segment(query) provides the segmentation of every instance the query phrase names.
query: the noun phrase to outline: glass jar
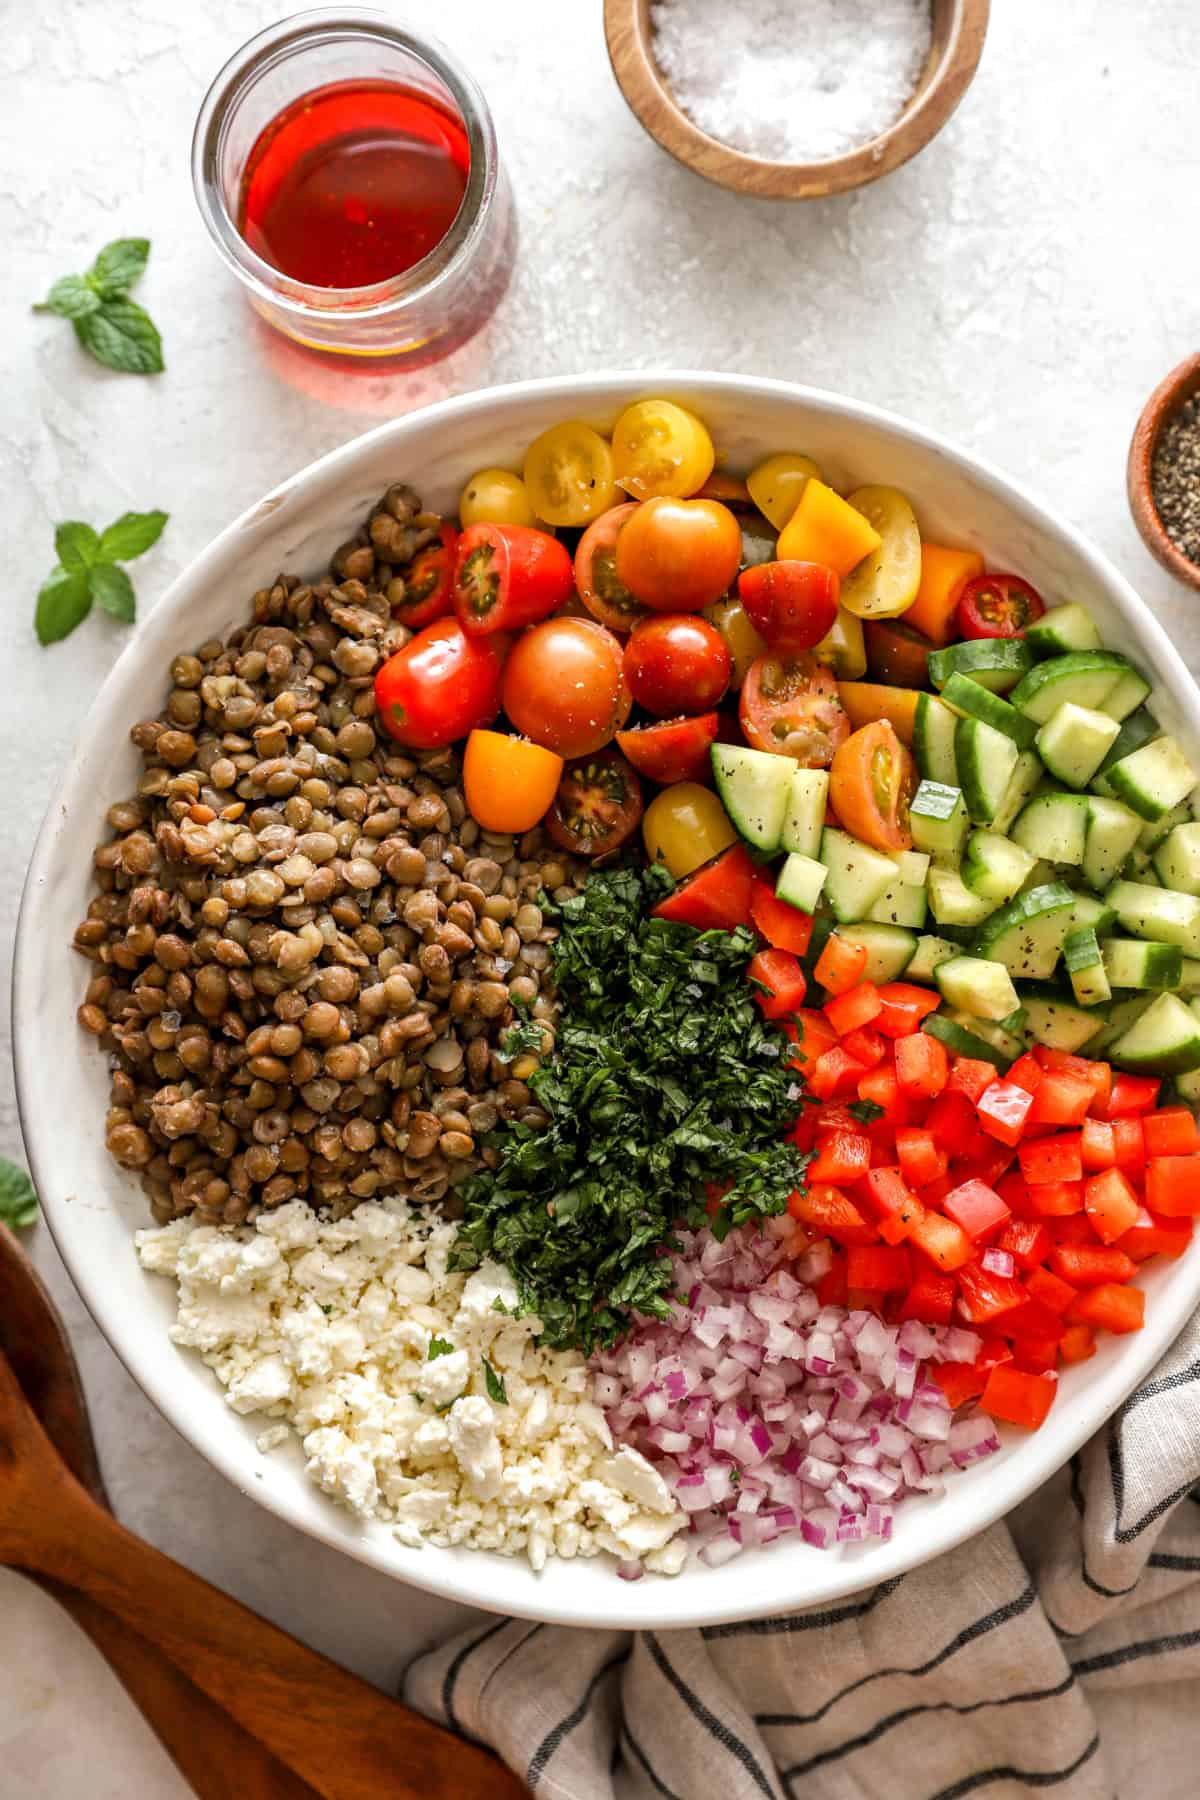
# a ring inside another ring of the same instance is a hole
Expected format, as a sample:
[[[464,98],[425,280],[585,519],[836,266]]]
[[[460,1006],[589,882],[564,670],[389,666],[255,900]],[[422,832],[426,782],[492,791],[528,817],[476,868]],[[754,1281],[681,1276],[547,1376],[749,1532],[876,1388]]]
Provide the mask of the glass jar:
[[[225,65],[204,98],[191,146],[193,181],[202,217],[224,261],[243,284],[251,303],[268,323],[308,349],[341,355],[431,360],[452,350],[475,333],[491,314],[507,286],[515,254],[515,215],[489,109],[475,80],[439,42],[376,9],[350,7],[305,11],[268,28],[249,41]],[[290,277],[256,254],[237,229],[242,180],[252,150],[264,129],[304,96],[337,82],[387,81],[427,97],[461,119],[470,150],[466,186],[459,209],[444,237],[422,260],[393,278],[354,288],[316,287]]]

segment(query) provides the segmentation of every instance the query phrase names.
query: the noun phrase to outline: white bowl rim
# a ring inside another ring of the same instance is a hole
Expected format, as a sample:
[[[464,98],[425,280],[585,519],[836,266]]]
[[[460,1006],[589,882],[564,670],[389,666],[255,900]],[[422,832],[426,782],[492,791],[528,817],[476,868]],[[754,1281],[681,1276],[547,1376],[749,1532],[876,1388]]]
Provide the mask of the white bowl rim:
[[[264,1493],[247,1479],[246,1455],[225,1451],[183,1414],[172,1388],[170,1359],[145,1356],[126,1317],[110,1303],[102,1273],[75,1251],[68,1202],[50,1180],[54,1133],[34,1119],[35,1076],[20,1027],[34,992],[36,894],[52,864],[54,815],[81,783],[83,762],[108,693],[127,669],[155,655],[157,638],[231,545],[266,520],[289,498],[333,482],[390,437],[399,441],[510,400],[559,395],[568,418],[575,403],[595,411],[608,400],[667,392],[732,396],[752,406],[756,397],[797,401],[819,413],[881,429],[952,461],[1002,500],[1066,542],[1153,655],[1155,674],[1166,675],[1194,735],[1200,738],[1200,700],[1189,672],[1166,633],[1125,577],[1068,522],[990,464],[943,435],[870,403],[779,379],[666,367],[550,376],[481,389],[436,402],[374,428],[307,465],[238,516],[178,576],[119,657],[89,708],[36,839],[18,914],[13,970],[14,1071],[18,1113],[43,1213],[60,1256],[92,1317],[125,1368],[175,1430],[236,1487],[294,1527],[392,1578],[466,1605],[549,1623],[624,1629],[672,1629],[724,1624],[827,1604],[901,1576],[985,1530],[1045,1483],[1111,1416],[1166,1351],[1200,1301],[1200,1245],[1191,1251],[1192,1282],[1156,1299],[1143,1330],[1122,1345],[1122,1353],[1090,1383],[1087,1415],[1056,1431],[1034,1433],[994,1471],[973,1515],[950,1530],[937,1531],[935,1502],[918,1502],[926,1529],[899,1530],[886,1545],[871,1545],[871,1567],[865,1576],[853,1558],[828,1554],[803,1594],[745,1603],[705,1603],[703,1574],[631,1583],[612,1580],[612,1603],[580,1609],[540,1588],[521,1558],[496,1577],[489,1559],[414,1552],[403,1570],[382,1561],[366,1533],[354,1539],[333,1507],[316,1522],[285,1498]]]

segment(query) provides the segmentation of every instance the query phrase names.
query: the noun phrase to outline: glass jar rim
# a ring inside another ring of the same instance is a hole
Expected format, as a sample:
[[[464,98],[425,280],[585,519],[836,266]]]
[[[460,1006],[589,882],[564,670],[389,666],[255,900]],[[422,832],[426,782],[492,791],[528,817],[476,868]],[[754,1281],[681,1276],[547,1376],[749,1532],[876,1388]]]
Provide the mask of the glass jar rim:
[[[385,317],[399,305],[430,298],[470,256],[484,224],[497,179],[497,150],[493,120],[480,87],[453,54],[437,39],[374,7],[313,8],[287,17],[253,36],[226,61],[206,92],[193,132],[191,158],[193,186],[203,221],[225,263],[257,296],[302,318],[342,311],[363,322]],[[319,287],[291,278],[256,253],[239,232],[226,202],[218,168],[226,132],[239,102],[263,73],[311,44],[356,38],[381,38],[423,64],[444,84],[457,108],[467,135],[470,159],[466,186],[460,206],[444,237],[417,263],[395,276],[369,285],[342,289]]]

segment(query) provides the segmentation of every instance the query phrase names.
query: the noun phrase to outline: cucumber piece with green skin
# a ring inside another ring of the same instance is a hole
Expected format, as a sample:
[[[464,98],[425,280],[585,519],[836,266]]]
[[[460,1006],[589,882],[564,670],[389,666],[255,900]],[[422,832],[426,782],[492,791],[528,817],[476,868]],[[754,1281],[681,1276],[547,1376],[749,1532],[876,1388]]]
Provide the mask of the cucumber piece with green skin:
[[[992,829],[998,832],[1007,833],[1018,815],[1041,781],[1044,773],[1040,758],[1032,751],[1023,751],[1019,755],[1000,805],[992,821]]]
[[[1176,825],[1194,822],[1194,816],[1188,803],[1182,803],[1155,821],[1147,821],[1143,823],[1138,840],[1138,848],[1151,853],[1166,838]]]
[[[839,929],[838,936],[847,942],[867,946],[868,956],[862,979],[878,984],[896,980],[908,971],[918,940],[915,932],[883,923],[866,921]]]
[[[719,744],[712,745],[711,761],[717,792],[733,825],[747,842],[767,852],[777,851],[790,795],[795,766],[790,758],[742,746]]]
[[[973,1033],[1009,1059],[1015,1059],[1026,1047],[1026,1010],[1022,1007],[1003,1021],[993,1021],[984,1019],[956,1008],[943,1008],[943,1014],[948,1020]]]
[[[959,946],[942,937],[931,934],[923,934],[918,938],[914,954],[905,972],[909,980],[933,982],[935,971],[940,963],[959,954]]]
[[[917,850],[899,852],[895,859],[900,881],[906,885],[918,886],[923,885],[926,880],[931,860],[929,853]]]
[[[1153,860],[1155,868],[1165,887],[1192,896],[1200,896],[1200,822],[1176,824],[1154,854]]]
[[[1174,1088],[1180,1100],[1195,1110],[1200,1109],[1200,1068],[1175,1075],[1173,1079]]]
[[[1000,1022],[1019,1010],[1020,1001],[1008,971],[1002,964],[969,956],[958,956],[939,965],[935,972],[936,985],[948,1005],[977,1018]]]
[[[929,778],[920,782],[910,807],[910,828],[915,846],[939,860],[955,862],[969,826],[967,811],[961,790],[957,785],[948,785]]]
[[[893,860],[841,831],[827,827],[823,830],[819,858],[828,871],[824,891],[825,897],[839,924],[856,922],[866,917],[872,907],[895,878],[896,870]]]
[[[1066,702],[1059,706],[1037,733],[1036,748],[1046,767],[1055,778],[1073,788],[1083,788],[1092,779],[1119,732],[1119,723],[1104,713]]]
[[[866,914],[867,920],[919,931],[923,929],[926,919],[928,902],[926,884],[911,884],[897,880],[889,886]]]
[[[996,693],[1006,693],[1033,667],[1034,656],[1022,639],[987,638],[964,641],[930,652],[928,658],[929,680],[936,689],[943,689],[952,675],[961,674]]]
[[[1062,875],[1058,864],[1039,859],[1035,863],[1029,874],[1022,883],[1017,894],[1022,894],[1036,888],[1054,884],[1064,880],[1074,880],[1074,870],[1070,871],[1069,877]]]
[[[1091,887],[1100,893],[1117,877],[1137,841],[1140,830],[1140,821],[1135,813],[1117,801],[1094,795],[1088,797],[1082,874]]]
[[[1163,993],[1158,995],[1136,1021],[1108,1045],[1108,1059],[1125,1071],[1158,1075],[1181,1075],[1200,1067],[1200,1019],[1195,1011],[1173,994]]]
[[[1043,658],[1076,652],[1098,650],[1103,646],[1100,634],[1088,610],[1077,602],[1055,607],[1025,630],[1025,642],[1036,657]]]
[[[1131,667],[1124,657],[1107,649],[1060,655],[1035,665],[1011,693],[1011,704],[1039,725],[1045,723],[1060,704],[1069,701],[1081,706],[1096,709]]]
[[[1138,937],[1155,942],[1177,945],[1189,958],[1200,958],[1200,898],[1145,884],[1123,880],[1112,883],[1104,897],[1125,930]]]
[[[950,1055],[967,1057],[973,1060],[992,1062],[1001,1073],[1006,1072],[1020,1050],[1009,1056],[974,1031],[939,1012],[927,1015],[921,1025],[922,1031],[942,1042]]]
[[[930,870],[928,881],[929,904],[936,922],[941,926],[958,926],[971,927],[979,925],[995,910],[996,902],[971,893],[964,884],[956,871],[935,867]]]
[[[802,962],[806,974],[810,976],[815,965],[829,937],[833,934],[837,923],[826,902],[822,901],[813,916],[812,923],[812,930],[807,949],[803,955]]]
[[[1121,676],[1102,702],[1100,710],[1119,722],[1138,709],[1151,692],[1151,684],[1138,668],[1130,664],[1128,671]]]
[[[1102,899],[1074,890],[1073,895],[1074,902],[1071,921],[1071,931],[1087,927],[1094,931],[1098,938],[1111,933],[1117,921],[1115,910]]]
[[[791,778],[791,785],[781,831],[780,848],[790,853],[796,853],[814,859],[818,856],[827,805],[829,782],[829,771],[795,768]]]
[[[1177,946],[1129,938],[1109,937],[1102,946],[1102,957],[1105,974],[1112,989],[1177,989],[1181,978],[1182,954]]]
[[[1095,1057],[1102,1057],[1109,1046],[1147,1010],[1155,997],[1152,993],[1137,993],[1126,999],[1115,1000],[1106,1007],[1099,1009],[1103,1022],[1095,1037],[1089,1043],[1090,1054]]]
[[[1082,1007],[1093,1006],[1111,999],[1112,990],[1105,970],[1099,942],[1095,930],[1090,926],[1081,926],[1072,931],[1064,942],[1063,957],[1075,998]]]
[[[1033,722],[1008,702],[970,678],[957,673],[950,676],[942,692],[942,702],[961,717],[975,718],[1012,740],[1018,750],[1026,750],[1032,747],[1037,733]]]
[[[963,882],[974,893],[997,902],[1007,901],[1017,892],[1035,866],[1037,859],[1010,839],[992,831],[975,830],[970,833],[964,848],[960,869]]]
[[[1021,893],[986,920],[974,937],[973,952],[978,956],[1002,962],[1016,979],[1047,979],[1053,972],[1066,936],[1072,927],[1072,914],[1075,896],[1063,883],[1053,883]]]
[[[1200,960],[1183,957],[1181,966],[1180,979],[1177,990],[1181,995],[1188,997],[1200,993]]]
[[[1124,803],[1145,820],[1158,820],[1188,797],[1197,784],[1197,775],[1177,739],[1168,734],[1146,745],[1109,767],[1102,778],[1106,792]]]
[[[958,779],[954,745],[954,733],[957,716],[937,697],[921,692],[917,699],[914,716],[913,749],[918,771],[922,779],[952,786],[958,786]]]
[[[1097,777],[1103,777],[1110,767],[1144,745],[1163,735],[1162,728],[1152,713],[1144,706],[1138,708],[1122,721],[1118,735],[1100,767]]]
[[[1034,988],[1023,990],[1028,1030],[1033,1038],[1047,1047],[1075,1054],[1091,1044],[1100,1030],[1102,1021],[1096,1013],[1085,1011],[1056,988]]]
[[[969,816],[975,824],[990,825],[1003,801],[1019,753],[1013,741],[977,718],[964,717],[959,719],[955,732],[955,749],[960,781]]]
[[[786,857],[777,877],[775,892],[777,898],[810,915],[814,912],[828,875],[828,870],[822,863],[800,853],[792,852]]]
[[[1062,792],[1050,792],[1037,795],[1028,803],[1012,827],[1012,840],[1036,857],[1047,861],[1077,866],[1083,862],[1089,801],[1085,795]]]

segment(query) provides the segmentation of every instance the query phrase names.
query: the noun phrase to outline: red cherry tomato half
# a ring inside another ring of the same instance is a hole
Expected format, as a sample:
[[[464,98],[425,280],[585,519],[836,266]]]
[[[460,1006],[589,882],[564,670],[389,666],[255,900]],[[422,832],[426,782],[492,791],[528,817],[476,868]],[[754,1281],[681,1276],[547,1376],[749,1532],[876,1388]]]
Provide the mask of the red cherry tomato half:
[[[410,747],[422,749],[440,748],[466,736],[471,730],[491,724],[500,710],[502,670],[510,639],[496,633],[483,639],[467,637],[456,618],[443,618],[424,628],[378,670],[375,680],[375,701],[380,722],[391,737]]]
[[[610,748],[571,764],[564,772],[554,802],[543,823],[552,842],[568,852],[588,856],[600,856],[615,850],[629,838],[642,818],[643,806],[639,777],[622,756]]]
[[[504,669],[502,695],[504,710],[519,733],[569,759],[589,755],[610,741],[627,720],[633,702],[622,669],[622,645],[614,635],[593,620],[559,616],[533,627],[518,639]]]
[[[554,536],[533,527],[513,524],[482,522],[469,525],[458,540],[453,598],[454,610],[463,628],[469,635],[481,635],[503,630],[516,630],[545,618],[562,604],[573,589],[573,573],[569,552]]]
[[[839,745],[850,735],[850,720],[839,699],[837,683],[832,671],[806,652],[786,655],[770,652],[755,659],[747,673],[741,692],[739,716],[746,739],[754,748],[792,755],[803,767],[828,768]]]
[[[708,622],[690,613],[657,615],[643,620],[633,630],[624,651],[624,672],[635,702],[654,715],[663,717],[707,711],[714,707],[727,689],[732,671],[731,655],[720,633]]]
[[[576,550],[574,572],[576,590],[589,614],[614,631],[628,632],[647,612],[616,574],[615,559],[616,540],[622,527],[637,509],[637,501],[613,507],[593,521],[584,532]]]
[[[455,526],[444,522],[439,529],[439,543],[429,545],[414,558],[403,577],[403,597],[391,601],[392,616],[414,631],[451,612],[456,548],[459,532]]]
[[[1027,627],[1042,617],[1046,609],[1041,596],[1032,585],[1019,576],[1001,573],[979,576],[966,584],[957,603],[957,623],[962,636],[967,639],[1020,637]]]
[[[616,741],[624,755],[639,773],[664,786],[683,781],[696,782],[705,780],[711,773],[710,751],[721,724],[721,715],[713,711],[699,716],[665,720],[643,727],[617,733]],[[730,741],[741,742],[740,731]]]
[[[828,633],[836,620],[840,582],[837,572],[823,564],[786,560],[759,564],[743,570],[738,579],[738,592],[750,621],[771,648],[789,652],[813,649]]]

